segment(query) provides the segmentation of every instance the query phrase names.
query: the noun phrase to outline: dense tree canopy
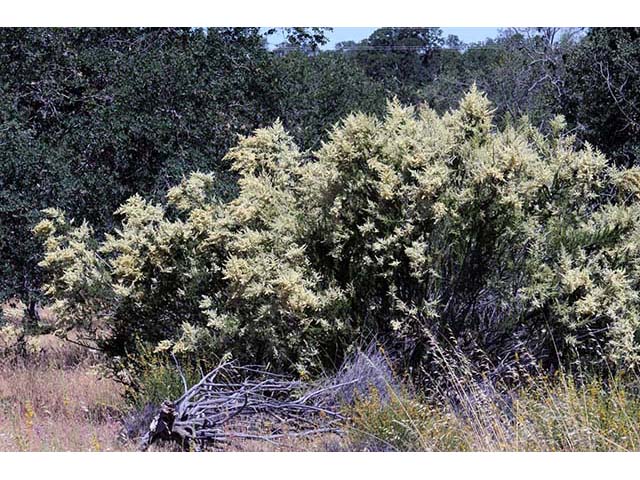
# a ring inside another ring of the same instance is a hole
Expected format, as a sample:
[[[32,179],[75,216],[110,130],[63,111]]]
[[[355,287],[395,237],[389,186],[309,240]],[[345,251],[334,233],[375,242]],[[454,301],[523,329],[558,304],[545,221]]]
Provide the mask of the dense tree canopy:
[[[640,134],[640,55],[640,28],[597,28],[590,31],[568,59],[568,75],[566,83],[571,91],[565,109],[569,118],[576,126],[581,137],[599,147],[618,163],[628,165],[637,164],[640,151],[638,139]]]
[[[235,136],[245,134],[277,117],[278,100],[274,86],[278,77],[270,55],[263,47],[263,37],[258,29],[210,29],[206,31],[187,29],[0,29],[1,136],[7,139],[0,151],[3,207],[2,216],[2,237],[3,289],[6,295],[16,294],[26,298],[33,294],[32,284],[37,284],[36,255],[29,231],[40,210],[45,206],[65,208],[72,217],[90,219],[99,232],[111,224],[113,211],[123,200],[139,191],[149,198],[158,198],[186,172],[199,168],[220,172],[224,177],[226,170],[218,161],[235,141]],[[235,188],[231,176],[218,184],[224,195],[231,195]]]
[[[417,87],[425,81],[427,69],[435,51],[443,45],[442,33],[439,28],[382,28],[375,31],[366,39],[356,44],[351,42],[338,45],[338,50],[353,58],[364,70],[370,78],[380,83],[389,92],[398,96],[402,101],[413,102],[417,100],[416,93]]]

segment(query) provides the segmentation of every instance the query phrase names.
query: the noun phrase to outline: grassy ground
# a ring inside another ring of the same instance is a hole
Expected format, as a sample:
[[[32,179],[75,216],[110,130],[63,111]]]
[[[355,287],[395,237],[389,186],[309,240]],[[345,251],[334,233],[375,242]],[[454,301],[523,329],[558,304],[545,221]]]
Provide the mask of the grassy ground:
[[[119,385],[109,380],[100,379],[90,367],[83,365],[66,369],[51,367],[6,366],[0,367],[0,451],[111,451],[131,448],[117,440],[119,429],[118,412],[121,402]]]
[[[469,365],[450,365],[448,390],[430,401],[404,389],[390,390],[390,396],[371,390],[345,411],[351,419],[346,436],[327,435],[319,437],[286,441],[279,445],[258,441],[242,441],[226,446],[225,450],[248,451],[359,451],[366,450],[403,451],[638,451],[640,447],[640,399],[634,386],[639,382],[619,379],[574,381],[573,377],[561,373],[550,377],[539,376],[516,390],[501,391],[481,381]],[[136,451],[136,444],[121,436],[123,412],[128,410],[122,396],[122,386],[99,373],[99,359],[88,352],[49,335],[33,338],[34,348],[26,358],[0,357],[0,451]],[[152,450],[171,450],[171,446],[159,446]]]
[[[433,405],[408,398],[398,398],[385,406],[373,399],[358,403],[353,412],[352,448],[359,449],[403,451],[638,451],[640,447],[640,434],[638,424],[640,417],[640,400],[629,395],[621,386],[615,386],[611,391],[594,382],[578,387],[571,381],[563,378],[544,382],[513,394],[506,406],[504,400],[487,398],[474,400],[475,405]]]
[[[121,385],[100,375],[97,366],[98,359],[88,351],[61,340],[52,335],[43,335],[28,339],[26,356],[17,355],[10,345],[12,333],[20,324],[23,306],[19,304],[4,304],[5,336],[0,339],[0,347],[4,347],[4,354],[0,359],[0,451],[101,451],[126,450],[132,446],[121,442],[118,435],[121,427],[119,417],[123,405]],[[49,313],[45,310],[42,314],[44,322],[48,320]]]
[[[0,451],[137,451],[137,442],[123,435],[123,423],[130,420],[132,405],[127,404],[123,398],[124,386],[104,376],[100,369],[100,358],[91,352],[49,334],[30,337],[27,343],[27,352],[18,353],[12,346],[16,340],[15,329],[19,327],[24,309],[22,305],[8,304],[3,305],[5,325],[4,337],[0,334]],[[335,435],[324,435],[316,438],[300,438],[275,444],[262,441],[238,441],[224,447],[227,451],[314,451],[343,450],[343,440]],[[153,445],[150,451],[174,451],[175,445]],[[50,313],[45,310],[41,314],[44,323],[50,320]],[[158,368],[156,382],[161,382],[164,377]]]
[[[127,409],[121,397],[122,389],[120,384],[101,377],[93,366],[82,364],[71,368],[15,366],[3,365],[0,369],[0,451],[137,451],[136,442],[125,439],[121,434],[123,413]],[[287,441],[277,445],[261,441],[241,441],[225,446],[224,450],[241,451],[319,451],[344,450],[343,440],[334,434],[320,437]],[[172,445],[152,446],[151,451],[171,451],[175,449]]]
[[[383,404],[375,392],[358,402],[349,412],[352,423],[349,437],[351,450],[427,451],[566,451],[640,451],[640,397],[637,390],[638,381],[636,377],[622,379],[618,377],[605,379],[587,376],[581,380],[560,371],[552,376],[537,375],[517,388],[499,388],[483,381],[481,376],[460,375],[453,379],[447,391],[428,400],[403,392],[393,394],[391,400]]]

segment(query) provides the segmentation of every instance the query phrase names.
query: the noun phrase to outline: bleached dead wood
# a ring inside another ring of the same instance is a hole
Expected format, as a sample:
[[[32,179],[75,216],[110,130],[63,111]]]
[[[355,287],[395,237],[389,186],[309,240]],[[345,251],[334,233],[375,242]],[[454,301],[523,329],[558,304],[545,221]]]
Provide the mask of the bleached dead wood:
[[[157,440],[167,440],[177,442],[185,449],[200,449],[207,446],[219,446],[235,439],[253,439],[277,443],[281,439],[331,432],[340,434],[340,425],[345,418],[333,408],[325,404],[326,393],[357,381],[312,389],[303,382],[290,379],[282,375],[272,373],[259,366],[239,366],[231,361],[220,365],[203,377],[198,383],[187,390],[185,394],[174,402],[165,402],[151,424],[147,433],[143,438],[141,447],[144,451]]]

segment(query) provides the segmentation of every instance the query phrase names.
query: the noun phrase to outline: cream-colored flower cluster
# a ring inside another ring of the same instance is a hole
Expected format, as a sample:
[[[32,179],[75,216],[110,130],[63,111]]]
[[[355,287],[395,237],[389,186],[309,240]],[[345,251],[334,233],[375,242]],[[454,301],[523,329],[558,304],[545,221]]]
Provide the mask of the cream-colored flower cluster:
[[[559,347],[565,356],[592,355],[594,359],[630,364],[638,361],[640,317],[639,175],[636,169],[618,170],[590,146],[577,150],[572,137],[563,134],[566,122],[561,115],[551,120],[547,136],[522,119],[498,131],[493,125],[491,102],[474,87],[462,100],[458,109],[441,116],[426,107],[414,109],[391,102],[383,119],[354,113],[333,128],[327,141],[315,153],[301,153],[279,122],[243,140],[225,156],[238,176],[238,196],[226,203],[215,197],[216,176],[197,172],[169,191],[167,206],[149,204],[140,196],[131,197],[117,212],[122,225],[99,242],[85,223],[75,228],[59,211],[50,211],[35,231],[45,238],[46,256],[41,265],[48,271],[47,293],[56,301],[62,323],[83,327],[100,320],[111,333],[110,347],[119,354],[132,351],[135,339],[156,344],[158,351],[235,357],[305,371],[335,360],[362,334],[376,334],[400,342],[414,357],[428,351],[426,331],[441,330],[457,336],[472,334],[480,342],[496,342],[500,338],[536,343],[542,352]],[[509,345],[488,345],[498,352]]]

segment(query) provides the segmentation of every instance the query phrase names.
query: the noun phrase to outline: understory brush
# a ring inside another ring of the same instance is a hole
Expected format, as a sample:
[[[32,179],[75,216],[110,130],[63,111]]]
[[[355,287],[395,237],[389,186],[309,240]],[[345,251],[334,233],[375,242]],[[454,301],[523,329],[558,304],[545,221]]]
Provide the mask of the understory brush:
[[[520,379],[516,385],[502,378],[490,380],[490,375],[460,356],[447,356],[448,368],[436,387],[424,389],[417,395],[414,389],[387,388],[387,395],[372,387],[368,395],[362,396],[347,410],[350,420],[347,445],[349,450],[396,451],[637,451],[640,447],[640,429],[637,424],[640,413],[640,400],[637,375],[621,373],[604,378],[596,375],[558,370],[553,374],[538,373]]]
[[[248,451],[610,451],[637,451],[640,447],[640,430],[636,423],[640,415],[639,379],[635,375],[620,373],[604,377],[584,373],[559,370],[552,374],[536,371],[515,376],[500,365],[492,369],[468,358],[458,351],[441,348],[435,361],[440,367],[434,379],[415,384],[409,375],[399,375],[398,362],[382,348],[373,344],[354,352],[338,371],[310,383],[329,387],[329,401],[345,415],[344,435],[323,435],[307,438],[292,438],[277,444],[254,441],[238,441],[222,449]],[[93,451],[136,450],[138,437],[145,432],[161,400],[178,398],[184,390],[183,378],[190,387],[201,374],[168,358],[149,357],[140,389],[127,394],[124,385],[104,375],[104,371],[88,359],[72,365],[60,363],[64,343],[52,356],[52,363],[46,364],[46,353],[41,353],[39,362],[0,360],[0,451]]]

